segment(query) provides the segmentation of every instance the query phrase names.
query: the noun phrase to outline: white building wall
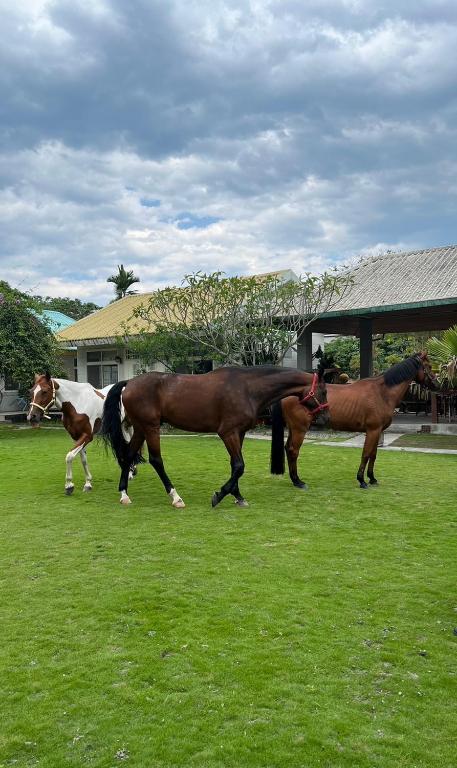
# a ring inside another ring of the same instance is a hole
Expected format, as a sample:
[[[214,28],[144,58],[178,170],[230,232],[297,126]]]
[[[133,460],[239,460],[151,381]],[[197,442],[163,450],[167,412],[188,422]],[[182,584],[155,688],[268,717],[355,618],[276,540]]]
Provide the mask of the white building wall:
[[[287,352],[282,364],[285,367],[297,367],[297,352],[296,347],[292,347]],[[324,334],[320,333],[312,333],[312,349],[313,355],[317,350],[320,345],[322,350],[323,350],[325,346],[325,342],[326,338]]]

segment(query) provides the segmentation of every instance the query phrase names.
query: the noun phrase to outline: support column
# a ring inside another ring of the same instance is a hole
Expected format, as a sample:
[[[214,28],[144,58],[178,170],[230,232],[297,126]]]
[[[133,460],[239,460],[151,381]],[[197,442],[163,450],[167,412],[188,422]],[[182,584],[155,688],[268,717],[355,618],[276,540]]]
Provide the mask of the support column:
[[[372,333],[372,319],[361,317],[359,321],[360,353],[360,378],[372,377],[373,373]]]
[[[312,333],[311,328],[309,325],[297,340],[297,368],[307,371],[311,371],[313,367],[312,352]]]

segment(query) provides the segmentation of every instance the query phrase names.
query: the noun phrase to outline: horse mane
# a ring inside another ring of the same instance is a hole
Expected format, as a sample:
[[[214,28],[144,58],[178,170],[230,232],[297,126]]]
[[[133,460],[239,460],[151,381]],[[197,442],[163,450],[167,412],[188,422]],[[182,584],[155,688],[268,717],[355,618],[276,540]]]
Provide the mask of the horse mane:
[[[386,385],[390,387],[403,382],[409,379],[414,379],[422,364],[420,357],[416,354],[409,357],[399,363],[395,364],[383,374],[383,378]]]

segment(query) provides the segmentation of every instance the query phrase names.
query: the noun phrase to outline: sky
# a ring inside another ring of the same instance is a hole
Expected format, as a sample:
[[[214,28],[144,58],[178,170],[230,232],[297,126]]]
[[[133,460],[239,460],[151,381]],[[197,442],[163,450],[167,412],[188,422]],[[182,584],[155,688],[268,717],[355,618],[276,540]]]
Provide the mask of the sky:
[[[113,286],[105,282],[121,263],[140,277],[139,291],[180,284],[185,274],[220,270],[228,274],[251,274],[289,268],[298,274],[315,273],[350,262],[359,256],[457,243],[457,4],[452,0],[232,0],[0,0],[2,39],[0,57],[0,278],[23,290],[50,296],[67,296],[104,305],[113,297]]]

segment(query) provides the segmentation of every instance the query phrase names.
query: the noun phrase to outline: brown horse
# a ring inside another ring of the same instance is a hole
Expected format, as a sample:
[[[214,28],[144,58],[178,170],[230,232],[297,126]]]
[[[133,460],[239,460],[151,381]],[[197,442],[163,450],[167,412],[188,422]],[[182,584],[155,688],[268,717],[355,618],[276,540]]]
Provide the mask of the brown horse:
[[[107,396],[104,407],[101,434],[112,449],[121,468],[119,487],[121,503],[130,504],[127,492],[129,468],[143,441],[147,442],[150,463],[157,472],[174,507],[185,506],[165,471],[160,451],[160,424],[164,422],[181,429],[200,432],[217,433],[224,443],[230,456],[231,477],[212,497],[212,507],[216,506],[226,495],[232,494],[238,506],[248,506],[239,490],[238,483],[244,471],[242,445],[246,431],[255,426],[258,414],[268,405],[284,396],[294,395],[299,408],[307,411],[311,420],[314,414],[326,408],[326,395],[325,384],[318,376],[295,369],[267,366],[263,367],[224,367],[202,375],[170,374],[153,372],[114,385]],[[123,417],[133,429],[133,435],[129,443],[125,438],[122,421]]]
[[[391,424],[394,409],[400,404],[412,380],[436,390],[438,381],[431,371],[431,366],[426,353],[417,353],[407,358],[377,377],[367,378],[344,386],[337,384],[327,384],[329,424],[331,429],[362,432],[366,433],[361,462],[357,474],[357,479],[364,490],[368,486],[364,479],[365,469],[368,462],[367,476],[371,485],[376,485],[377,481],[374,475],[374,467],[379,439],[383,430]],[[275,474],[284,474],[284,448],[287,456],[291,481],[297,488],[306,489],[306,485],[299,477],[297,471],[297,460],[302,443],[312,421],[306,410],[297,408],[295,398],[286,398],[272,407],[272,421],[271,472]],[[290,432],[284,447],[284,420]]]

